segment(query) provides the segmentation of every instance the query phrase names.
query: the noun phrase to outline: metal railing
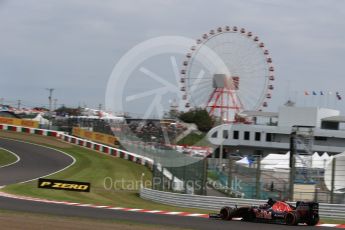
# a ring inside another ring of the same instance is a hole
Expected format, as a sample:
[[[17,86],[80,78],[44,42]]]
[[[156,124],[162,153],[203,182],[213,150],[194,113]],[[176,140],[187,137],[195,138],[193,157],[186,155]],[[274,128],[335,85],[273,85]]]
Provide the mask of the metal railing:
[[[173,193],[154,190],[146,188],[142,188],[140,191],[140,197],[144,199],[164,204],[176,206],[181,207],[192,208],[196,208],[215,211],[219,211],[221,207],[226,206],[234,207],[235,205],[239,206],[243,206],[260,205],[265,203],[265,200],[246,199],[236,198],[221,197],[211,196],[206,196],[183,194]],[[319,212],[321,218],[325,218],[338,219],[345,220],[345,204],[327,204],[321,203]]]

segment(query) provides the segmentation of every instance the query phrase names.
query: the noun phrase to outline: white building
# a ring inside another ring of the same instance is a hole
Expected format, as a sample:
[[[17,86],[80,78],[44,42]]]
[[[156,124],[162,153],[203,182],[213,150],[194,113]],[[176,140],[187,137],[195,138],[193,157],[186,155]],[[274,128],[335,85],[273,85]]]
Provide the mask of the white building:
[[[345,130],[342,129],[345,122],[345,116],[341,116],[339,111],[330,109],[315,107],[289,107],[285,106],[279,108],[278,113],[253,111],[246,111],[242,113],[245,116],[251,118],[252,122],[248,124],[241,123],[229,124],[225,124],[215,127],[209,131],[208,138],[211,143],[217,145],[222,145],[227,152],[236,152],[240,151],[243,154],[254,154],[259,152],[264,154],[273,153],[286,153],[290,147],[290,133],[294,130],[293,126],[305,126],[309,130],[313,130],[310,134],[309,138],[305,138],[297,144],[298,151],[305,151],[306,145],[311,146],[310,153],[317,152],[339,153],[345,151]]]

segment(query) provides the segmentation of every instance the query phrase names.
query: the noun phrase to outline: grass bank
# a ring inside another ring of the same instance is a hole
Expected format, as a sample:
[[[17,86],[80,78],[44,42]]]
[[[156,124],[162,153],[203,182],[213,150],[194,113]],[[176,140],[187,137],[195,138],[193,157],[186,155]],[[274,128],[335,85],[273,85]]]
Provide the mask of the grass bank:
[[[15,184],[7,186],[1,190],[9,193],[34,197],[56,200],[114,206],[133,208],[153,209],[157,210],[178,211],[208,213],[204,210],[182,208],[160,204],[141,199],[138,194],[141,178],[149,187],[152,177],[152,173],[147,167],[122,159],[99,153],[95,151],[72,145],[65,145],[61,147],[61,141],[49,137],[49,147],[53,147],[67,153],[76,159],[76,163],[67,169],[59,173],[52,175],[46,178],[76,181],[91,182],[91,193],[43,189],[37,188],[37,181],[28,182],[23,184]],[[26,135],[21,135],[14,137],[12,133],[11,138],[25,140]],[[30,134],[30,142],[36,142]],[[43,144],[40,138],[37,142]]]
[[[4,149],[0,148],[0,167],[7,165],[8,165],[15,162],[16,160],[17,162],[17,157],[8,151]]]
[[[200,134],[192,132],[185,137],[180,140],[177,144],[180,145],[188,145],[205,146],[210,146],[210,144],[207,139],[206,137],[206,133],[202,133]]]

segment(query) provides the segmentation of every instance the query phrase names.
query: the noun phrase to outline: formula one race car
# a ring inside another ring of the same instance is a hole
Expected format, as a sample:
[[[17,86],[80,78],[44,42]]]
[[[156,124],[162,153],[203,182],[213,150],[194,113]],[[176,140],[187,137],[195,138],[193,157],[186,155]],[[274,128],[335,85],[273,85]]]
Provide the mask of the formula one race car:
[[[267,203],[263,205],[257,206],[242,207],[238,208],[223,207],[218,214],[210,214],[209,217],[212,218],[227,220],[231,220],[234,218],[242,218],[243,221],[255,222],[272,223],[292,225],[296,225],[300,223],[304,223],[310,226],[315,226],[319,221],[319,204],[315,202],[306,202],[300,201],[296,202],[296,206],[293,206],[283,201],[276,201],[269,199]]]

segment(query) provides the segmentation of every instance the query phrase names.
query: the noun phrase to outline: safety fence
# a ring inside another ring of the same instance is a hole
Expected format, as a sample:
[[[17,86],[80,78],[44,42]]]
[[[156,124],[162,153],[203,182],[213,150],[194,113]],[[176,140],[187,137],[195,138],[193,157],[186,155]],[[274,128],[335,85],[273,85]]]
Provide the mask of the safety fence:
[[[144,199],[164,204],[182,207],[191,208],[196,208],[214,211],[219,211],[221,207],[228,206],[232,207],[236,206],[243,206],[260,205],[265,203],[265,200],[248,199],[232,198],[227,197],[205,196],[175,193],[159,191],[146,188],[141,188],[140,193],[140,197]],[[321,203],[319,207],[320,218],[325,218],[338,219],[345,220],[345,204],[327,204]]]
[[[249,199],[266,199],[270,197],[281,200],[289,199],[290,200],[315,200],[321,203],[335,203],[333,204],[345,203],[345,153],[341,153],[336,155],[325,153],[319,153],[315,152],[311,155],[295,155],[295,165],[293,173],[293,179],[291,179],[290,160],[290,152],[284,154],[276,154],[272,153],[264,156],[248,156],[244,157],[238,156],[228,156],[228,158],[220,160],[215,158],[208,161],[208,177],[223,187],[229,187],[228,191],[239,193],[243,194],[242,198]]]

